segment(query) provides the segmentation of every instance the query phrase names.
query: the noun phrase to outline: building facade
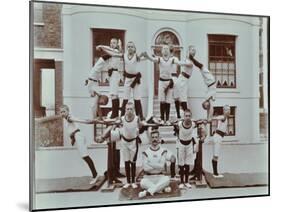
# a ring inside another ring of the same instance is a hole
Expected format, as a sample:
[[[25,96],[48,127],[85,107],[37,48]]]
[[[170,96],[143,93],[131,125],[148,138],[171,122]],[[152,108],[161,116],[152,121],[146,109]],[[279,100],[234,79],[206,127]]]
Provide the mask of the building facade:
[[[56,73],[55,78],[55,113],[58,106],[63,103],[70,106],[72,113],[82,118],[91,118],[91,99],[84,84],[90,70],[99,55],[95,50],[97,44],[109,45],[110,38],[116,37],[121,40],[124,48],[127,41],[133,41],[136,45],[138,53],[146,51],[150,54],[156,54],[162,44],[172,44],[175,48],[175,53],[180,59],[184,59],[189,45],[195,45],[197,50],[196,58],[209,68],[216,78],[217,84],[217,95],[215,103],[215,114],[221,114],[222,106],[226,104],[230,105],[233,117],[229,120],[228,135],[224,137],[225,142],[252,143],[260,142],[260,94],[263,89],[263,102],[267,102],[266,89],[266,84],[260,89],[260,76],[262,66],[263,73],[267,73],[267,63],[265,55],[261,66],[261,53],[266,54],[266,34],[261,34],[261,28],[266,29],[267,22],[256,17],[195,13],[187,12],[169,12],[158,10],[145,10],[125,8],[96,7],[73,5],[42,4],[36,3],[38,10],[42,10],[42,21],[38,20],[34,23],[35,31],[35,59],[49,59],[54,60]],[[142,76],[142,102],[145,115],[149,116],[158,113],[157,93],[158,77],[158,67],[148,61],[144,61],[138,66]],[[190,80],[189,102],[195,119],[204,117],[205,113],[201,106],[206,90],[200,71],[195,70]],[[96,134],[100,133],[98,126],[81,126],[81,127],[91,145]],[[102,93],[107,94],[109,90],[106,69],[102,73],[100,85],[102,89]],[[123,88],[121,80],[119,93],[122,99]],[[211,125],[211,132],[216,128],[216,122]],[[106,107],[111,108],[110,102]],[[261,49],[261,43],[265,46]],[[265,103],[262,107],[268,107]]]

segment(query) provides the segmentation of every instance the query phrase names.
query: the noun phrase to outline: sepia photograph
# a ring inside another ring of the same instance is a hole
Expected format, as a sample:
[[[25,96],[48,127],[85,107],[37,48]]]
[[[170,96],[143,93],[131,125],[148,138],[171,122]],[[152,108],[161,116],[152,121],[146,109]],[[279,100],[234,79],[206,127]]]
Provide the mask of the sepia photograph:
[[[51,2],[30,1],[30,163],[30,210],[62,209],[129,205],[247,197],[269,196],[269,178],[269,16],[159,9]]]

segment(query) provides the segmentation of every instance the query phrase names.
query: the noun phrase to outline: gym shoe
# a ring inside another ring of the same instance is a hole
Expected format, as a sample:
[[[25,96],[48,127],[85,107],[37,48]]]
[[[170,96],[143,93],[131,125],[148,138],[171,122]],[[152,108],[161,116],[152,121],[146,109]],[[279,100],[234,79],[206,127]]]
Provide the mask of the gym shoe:
[[[127,183],[122,187],[126,189],[130,187],[130,185],[131,184]]]
[[[195,175],[193,176],[188,180],[193,181],[199,180],[198,179],[198,177]]]
[[[139,191],[138,197],[141,198],[145,197],[147,195],[147,191],[145,190],[140,192]]]
[[[164,191],[166,193],[170,193],[172,190],[170,186],[169,186],[165,188]]]
[[[159,123],[160,125],[164,125],[165,124],[164,120],[161,120]]]
[[[139,186],[135,183],[132,183],[132,185],[131,185],[133,189],[139,188],[137,187]]]
[[[122,181],[117,178],[116,177],[113,181],[113,184],[123,184]]]
[[[182,182],[179,186],[180,189],[184,189],[185,186]]]
[[[213,174],[213,177],[216,178],[222,178],[225,177],[221,174],[219,174],[217,175]]]
[[[89,184],[92,185],[96,183],[97,179],[98,178],[92,178],[92,179]]]
[[[185,186],[189,189],[193,188],[192,187],[190,183],[185,183]]]

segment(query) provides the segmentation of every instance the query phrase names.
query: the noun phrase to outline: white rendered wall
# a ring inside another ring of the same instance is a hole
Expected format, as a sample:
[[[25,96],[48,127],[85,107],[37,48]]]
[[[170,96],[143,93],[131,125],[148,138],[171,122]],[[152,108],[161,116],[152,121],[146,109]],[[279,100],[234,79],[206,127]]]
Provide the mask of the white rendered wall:
[[[226,104],[237,107],[236,112],[236,136],[227,138],[226,140],[234,140],[245,143],[258,142],[259,133],[258,76],[259,67],[258,66],[258,19],[249,17],[208,15],[202,14],[186,14],[180,13],[167,17],[167,13],[160,12],[156,14],[125,9],[99,8],[88,8],[76,6],[63,9],[63,35],[64,57],[64,70],[63,74],[64,84],[63,97],[64,95],[64,103],[69,105],[73,114],[82,118],[90,118],[90,101],[84,81],[87,76],[92,64],[92,35],[91,28],[108,28],[125,30],[125,42],[134,41],[137,47],[137,52],[147,51],[151,54],[151,47],[159,30],[170,29],[176,33],[179,37],[181,44],[184,48],[181,53],[182,60],[186,55],[187,46],[191,44],[195,45],[198,53],[196,57],[204,64],[208,65],[208,45],[207,34],[226,34],[237,35],[236,46],[236,78],[237,88],[233,89],[218,89],[216,105],[219,106]],[[204,84],[200,73],[195,69],[190,80],[190,102],[194,117],[202,117],[201,103],[205,95],[206,88]],[[139,67],[142,74],[142,100],[145,114],[148,109],[149,99],[152,99],[154,90],[153,73],[153,64],[149,61],[140,63]],[[93,139],[93,130],[91,126],[80,125],[90,144]],[[106,93],[108,88],[104,86],[104,92]],[[120,94],[122,97],[122,89],[120,89]]]
[[[80,158],[76,149],[72,148],[49,148],[45,149],[37,150],[35,156],[36,157],[35,161],[36,179],[41,179],[60,178],[69,177],[90,176],[90,171],[85,162]],[[266,160],[268,151],[266,143],[254,144],[256,145],[248,144],[244,144],[222,145],[221,157],[222,159],[219,165],[219,169],[223,172],[239,173],[244,172],[252,173],[261,172],[268,172],[268,161]],[[90,155],[94,162],[98,173],[102,175],[107,167],[107,149],[104,147],[100,147],[96,148],[90,148],[89,151]],[[212,171],[211,163],[212,155],[212,145],[208,144],[204,144],[203,149],[203,165],[205,171]],[[149,146],[147,144],[140,147],[137,162],[137,166],[141,166],[141,152]],[[163,146],[168,149],[174,154],[176,155],[176,149],[174,144],[164,144]],[[121,167],[124,167],[124,163],[121,155]],[[239,157],[239,163],[237,163],[237,157]]]

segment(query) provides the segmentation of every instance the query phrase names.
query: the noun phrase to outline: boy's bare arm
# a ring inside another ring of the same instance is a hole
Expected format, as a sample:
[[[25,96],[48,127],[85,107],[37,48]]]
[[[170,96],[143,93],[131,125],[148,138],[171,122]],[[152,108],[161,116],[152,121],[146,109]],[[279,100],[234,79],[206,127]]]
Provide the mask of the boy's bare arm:
[[[111,47],[102,45],[98,45],[96,48],[97,50],[101,50],[108,54],[109,55],[115,57],[123,57],[123,54],[121,53],[119,53],[115,51]]]
[[[144,55],[146,58],[152,62],[157,63],[159,61],[159,57],[156,56],[156,57],[149,56],[146,51],[144,54]]]
[[[108,120],[110,121],[103,120],[99,118],[93,119],[82,119],[74,117],[70,117],[68,120],[68,121],[73,122],[85,124],[103,124],[112,125],[120,123],[117,121],[119,120],[115,121],[117,120]]]
[[[191,64],[184,61],[175,61],[174,63],[180,66],[188,66]]]
[[[140,53],[138,56],[137,54],[138,62],[147,60],[148,58],[146,56],[146,52],[144,52]]]
[[[73,122],[75,122],[85,124],[93,124],[94,122],[94,120],[88,119],[81,119],[73,117],[70,117],[68,120],[68,121]]]

